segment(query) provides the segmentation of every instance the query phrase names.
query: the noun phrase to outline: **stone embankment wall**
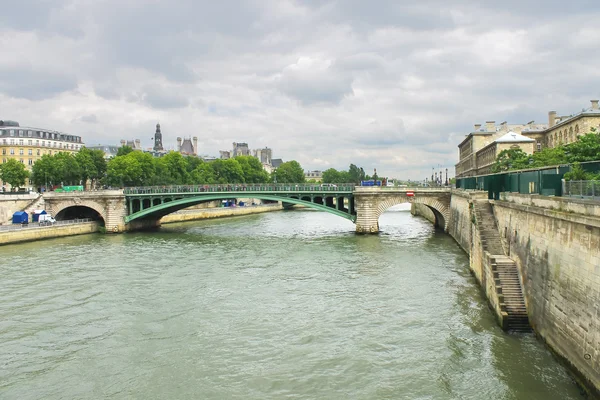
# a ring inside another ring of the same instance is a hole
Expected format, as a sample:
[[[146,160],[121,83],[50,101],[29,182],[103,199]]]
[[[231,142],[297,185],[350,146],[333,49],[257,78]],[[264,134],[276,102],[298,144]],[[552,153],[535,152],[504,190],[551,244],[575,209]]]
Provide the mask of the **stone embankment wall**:
[[[164,216],[160,221],[161,224],[165,224],[205,219],[255,214],[279,210],[283,209],[282,208],[281,204],[270,204],[266,205],[249,206],[237,207],[213,207],[181,210],[181,211]]]
[[[411,214],[415,216],[420,216],[426,219],[432,223],[435,224],[435,216],[432,210],[427,206],[423,204],[417,203],[412,203],[411,206]]]
[[[86,222],[86,223],[63,225],[46,226],[33,228],[33,227],[16,230],[6,231],[0,231],[0,245],[26,242],[59,237],[70,236],[93,233],[98,232],[100,227],[99,223],[95,222]]]
[[[14,212],[21,211],[25,210],[33,201],[37,199],[38,194],[34,193],[30,194],[0,195],[0,225],[12,224],[12,216]]]
[[[510,257],[517,263],[522,280],[530,322],[537,333],[589,383],[600,391],[600,203],[583,200],[503,193],[500,200],[494,203],[494,213]]]

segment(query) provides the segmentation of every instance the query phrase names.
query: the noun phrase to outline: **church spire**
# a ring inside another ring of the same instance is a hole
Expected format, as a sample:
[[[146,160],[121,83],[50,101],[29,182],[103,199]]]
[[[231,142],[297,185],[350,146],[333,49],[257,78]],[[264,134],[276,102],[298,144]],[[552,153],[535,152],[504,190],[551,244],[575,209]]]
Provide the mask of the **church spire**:
[[[156,151],[163,151],[162,136],[160,125],[160,123],[156,123],[156,129],[154,137],[154,145],[153,150]]]

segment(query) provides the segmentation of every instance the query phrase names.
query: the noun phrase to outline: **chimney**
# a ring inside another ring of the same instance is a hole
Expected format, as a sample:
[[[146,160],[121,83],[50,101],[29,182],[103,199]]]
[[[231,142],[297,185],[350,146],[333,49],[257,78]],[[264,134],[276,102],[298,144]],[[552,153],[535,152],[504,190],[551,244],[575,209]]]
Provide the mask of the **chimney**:
[[[136,139],[135,142],[135,148],[137,149],[141,149],[141,141],[140,139]]]
[[[182,138],[181,137],[177,137],[177,151],[181,151],[182,142]]]
[[[548,114],[548,128],[550,128],[554,126],[555,125],[556,115],[557,114],[556,111],[549,111]]]
[[[193,145],[194,155],[198,155],[198,139],[197,137],[193,137]]]
[[[506,131],[507,129],[507,121],[503,121],[501,124],[501,129],[502,131]]]
[[[486,121],[486,131],[489,132],[496,132],[495,123],[495,121]]]
[[[474,127],[474,132],[476,132],[480,130],[481,126],[481,124],[475,124]]]
[[[591,100],[591,106],[592,110],[598,110],[599,108],[599,100]]]

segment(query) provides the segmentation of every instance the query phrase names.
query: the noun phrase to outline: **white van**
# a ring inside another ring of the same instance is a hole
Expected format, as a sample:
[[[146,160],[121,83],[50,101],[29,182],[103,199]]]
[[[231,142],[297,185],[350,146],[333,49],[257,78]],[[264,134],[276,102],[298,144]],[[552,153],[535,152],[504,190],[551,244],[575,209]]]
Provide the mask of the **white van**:
[[[40,226],[45,225],[51,225],[55,223],[56,221],[51,215],[47,214],[41,214],[43,215],[39,215],[39,217],[38,221]]]

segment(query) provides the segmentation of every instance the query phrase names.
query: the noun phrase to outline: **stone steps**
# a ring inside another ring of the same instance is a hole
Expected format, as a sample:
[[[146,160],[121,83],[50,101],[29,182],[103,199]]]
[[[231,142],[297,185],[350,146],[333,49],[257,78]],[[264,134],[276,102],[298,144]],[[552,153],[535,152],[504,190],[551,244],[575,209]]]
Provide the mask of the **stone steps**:
[[[531,330],[529,323],[526,307],[516,265],[513,260],[506,256],[502,244],[500,233],[498,231],[491,206],[488,201],[475,202],[474,210],[478,229],[482,246],[484,250],[490,253],[492,262],[492,271],[496,286],[496,290],[499,297],[501,309],[508,314],[507,321],[507,326],[509,331],[528,332]]]

